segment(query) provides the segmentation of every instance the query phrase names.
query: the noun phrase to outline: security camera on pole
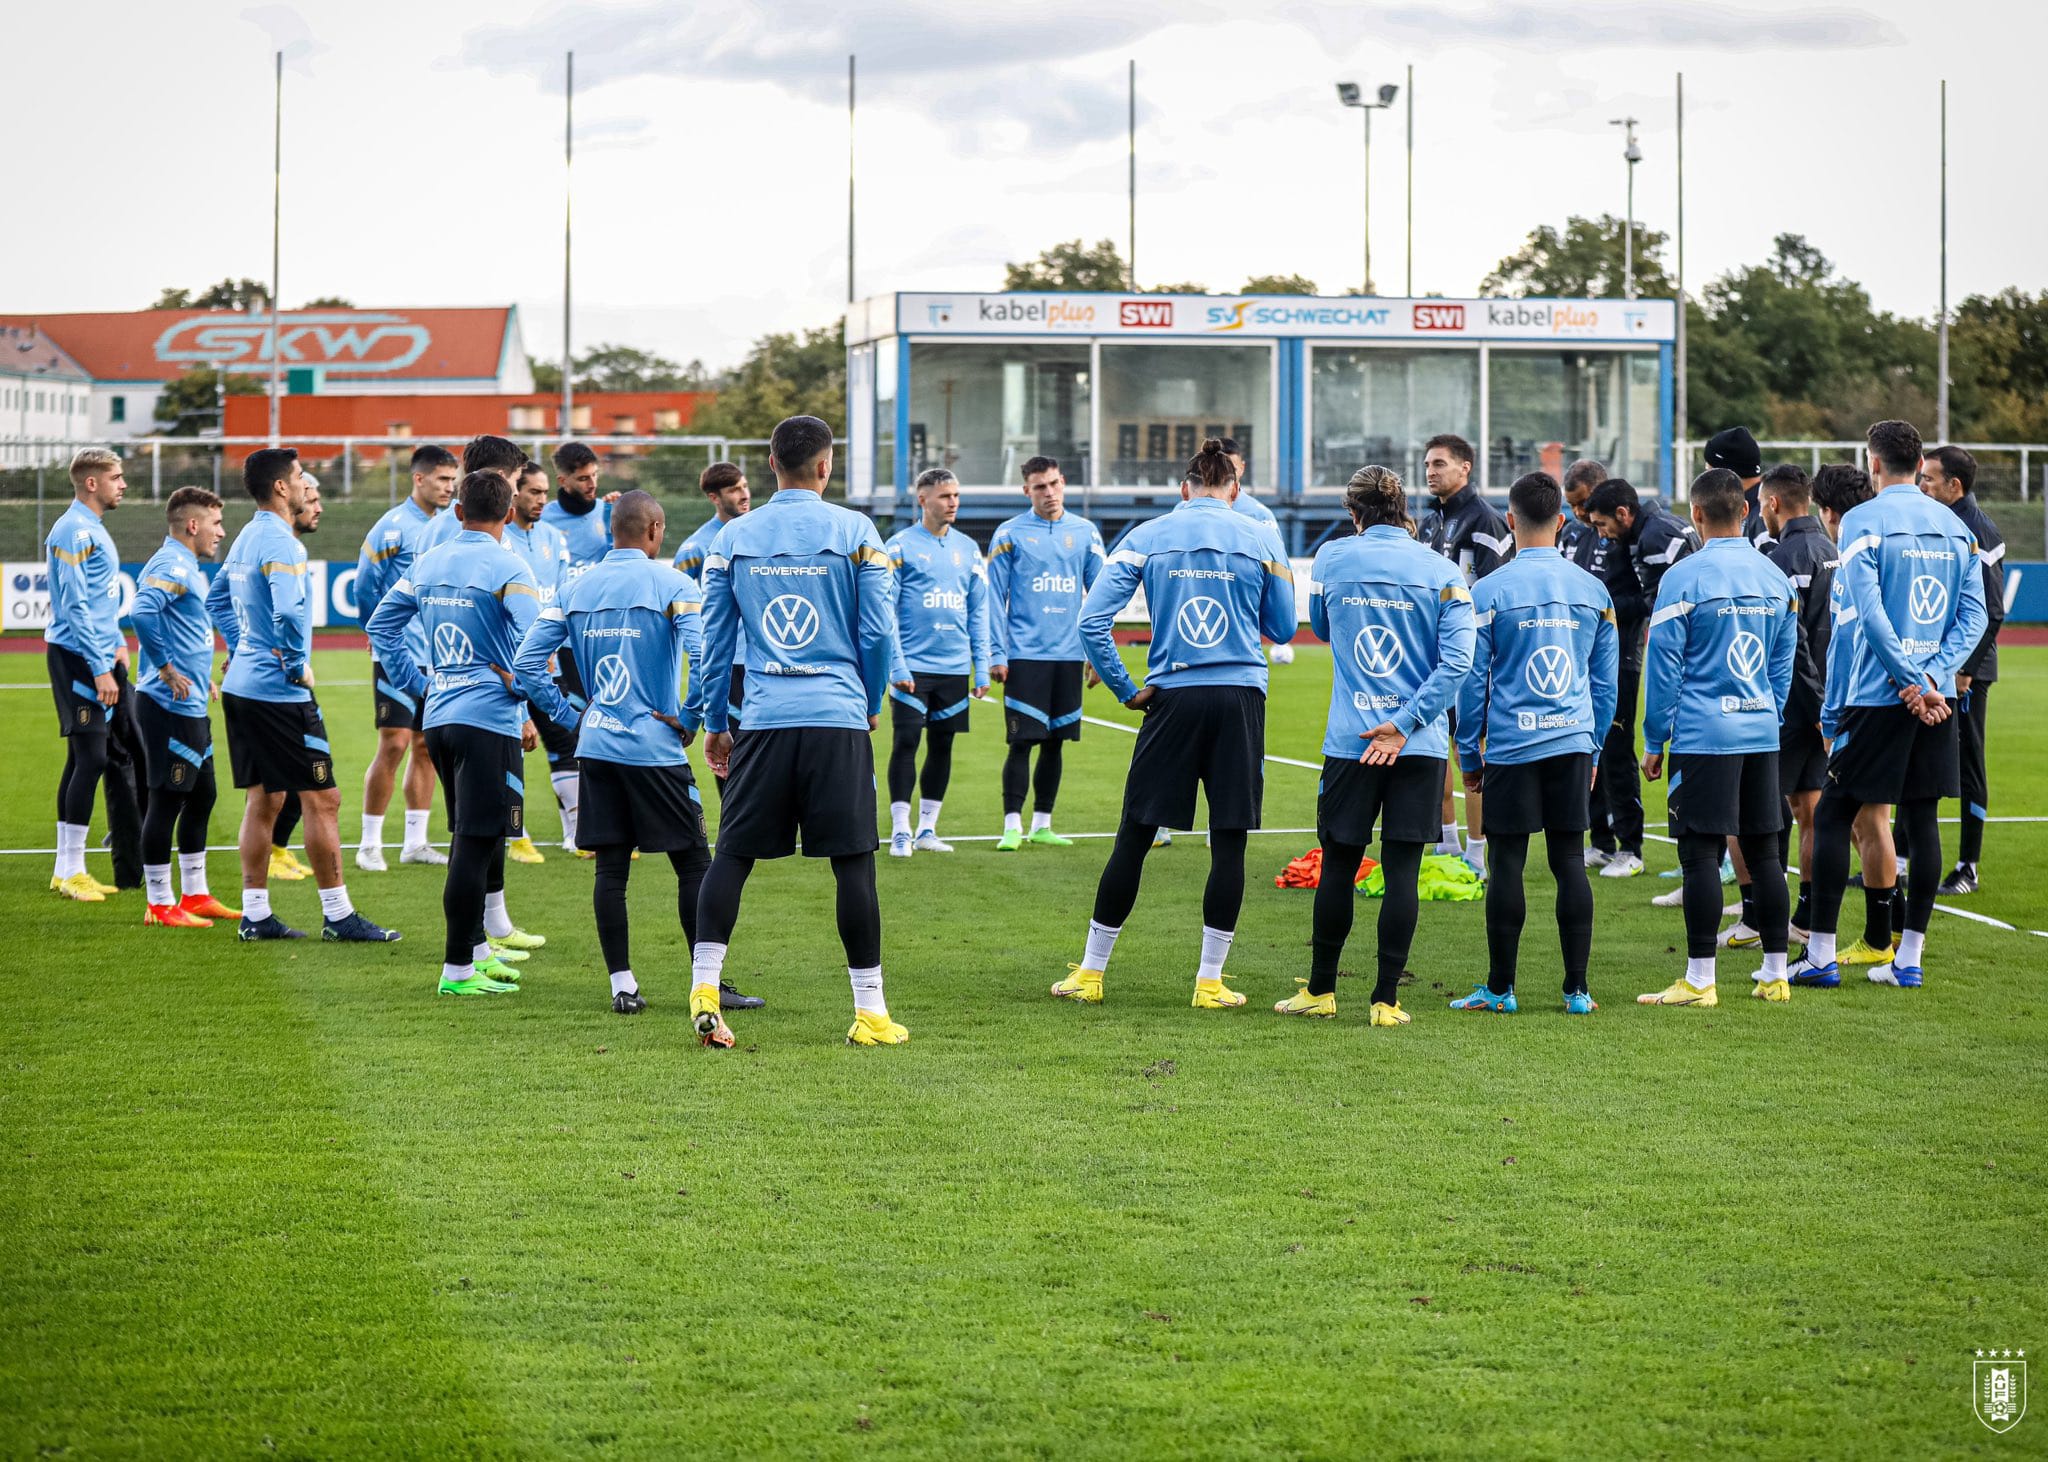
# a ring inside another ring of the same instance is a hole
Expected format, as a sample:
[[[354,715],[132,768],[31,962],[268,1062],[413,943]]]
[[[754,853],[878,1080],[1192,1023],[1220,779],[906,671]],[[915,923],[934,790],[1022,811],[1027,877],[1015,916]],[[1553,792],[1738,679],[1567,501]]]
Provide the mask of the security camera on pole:
[[[1370,173],[1371,115],[1374,110],[1390,109],[1398,95],[1399,87],[1393,84],[1381,85],[1377,90],[1377,100],[1366,100],[1359,85],[1351,82],[1336,84],[1340,101],[1344,106],[1361,109],[1364,121],[1364,271],[1363,294],[1370,296],[1375,293],[1371,260],[1370,215]]]
[[[1633,264],[1633,237],[1634,225],[1633,202],[1633,176],[1635,166],[1641,161],[1642,153],[1637,141],[1636,130],[1639,120],[1631,116],[1610,120],[1610,125],[1625,127],[1626,141],[1624,156],[1627,166],[1627,193],[1625,235],[1624,298],[1632,299],[1636,297]]]

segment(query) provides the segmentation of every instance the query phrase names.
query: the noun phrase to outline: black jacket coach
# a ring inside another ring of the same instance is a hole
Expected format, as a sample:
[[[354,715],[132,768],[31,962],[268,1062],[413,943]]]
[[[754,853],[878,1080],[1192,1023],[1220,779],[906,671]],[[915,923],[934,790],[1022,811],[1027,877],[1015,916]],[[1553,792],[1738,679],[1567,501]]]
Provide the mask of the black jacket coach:
[[[1972,493],[1967,492],[1950,506],[1977,539],[1987,613],[1986,628],[1977,647],[1959,668],[1958,673],[1987,684],[1995,682],[1998,674],[1996,639],[2005,617],[2004,568],[2005,543],[1994,523],[1984,512]]]
[[[1813,725],[1819,723],[1824,695],[1826,658],[1831,628],[1830,595],[1837,550],[1818,518],[1810,514],[1787,521],[1766,554],[1788,578],[1798,594],[1798,640],[1792,685],[1784,708],[1783,720],[1786,725]]]
[[[1469,586],[1499,567],[1508,555],[1513,542],[1504,518],[1470,483],[1449,498],[1437,503],[1425,514],[1417,530],[1418,540],[1459,566]]]

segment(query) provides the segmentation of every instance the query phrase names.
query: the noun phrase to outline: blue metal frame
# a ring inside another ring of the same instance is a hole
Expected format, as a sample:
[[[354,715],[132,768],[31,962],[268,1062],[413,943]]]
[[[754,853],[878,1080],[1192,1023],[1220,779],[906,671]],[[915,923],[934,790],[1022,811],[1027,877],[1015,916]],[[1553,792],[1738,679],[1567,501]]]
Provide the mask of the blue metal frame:
[[[1675,469],[1673,457],[1674,440],[1683,424],[1674,423],[1675,394],[1674,346],[1670,343],[1661,343],[1659,347],[1659,395],[1658,420],[1660,428],[1659,457],[1659,476],[1662,492],[1667,502],[1675,501]]]
[[[896,393],[896,446],[894,454],[895,500],[899,516],[909,502],[908,435],[910,420],[909,388],[911,355],[909,336],[901,334],[893,336],[898,354]],[[887,344],[885,339],[878,346]]]

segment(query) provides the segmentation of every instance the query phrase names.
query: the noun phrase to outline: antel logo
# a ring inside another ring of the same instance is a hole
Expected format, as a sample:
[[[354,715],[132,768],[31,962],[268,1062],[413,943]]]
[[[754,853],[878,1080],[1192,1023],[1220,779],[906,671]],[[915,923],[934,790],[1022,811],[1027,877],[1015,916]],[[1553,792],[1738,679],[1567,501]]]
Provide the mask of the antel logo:
[[[1544,645],[1537,649],[1525,667],[1525,682],[1537,696],[1552,700],[1563,700],[1570,691],[1574,677],[1574,667],[1567,649],[1556,645]]]
[[[1197,649],[1213,648],[1224,639],[1228,625],[1227,614],[1222,603],[1213,597],[1199,596],[1191,599],[1180,608],[1176,617],[1177,627],[1190,646]]]
[[[1462,331],[1465,327],[1465,307],[1459,304],[1418,303],[1413,306],[1412,321],[1413,329],[1419,332],[1450,331]]]
[[[761,627],[764,637],[778,650],[784,653],[794,653],[806,648],[817,635],[820,626],[819,613],[808,599],[798,594],[783,594],[771,600],[762,616]]]
[[[1948,606],[1948,590],[1941,581],[1928,574],[1914,577],[1909,587],[1909,612],[1915,623],[1930,624],[1939,622],[1946,613]]]
[[[599,702],[606,705],[616,705],[622,702],[631,691],[632,681],[629,668],[621,655],[614,653],[600,657],[593,671],[593,693]]]
[[[1361,670],[1375,678],[1385,678],[1400,670],[1404,660],[1404,653],[1398,637],[1389,626],[1373,625],[1363,629],[1356,638],[1354,645],[1354,656]]]
[[[1128,328],[1171,328],[1174,322],[1174,312],[1172,301],[1139,301],[1125,300],[1119,304],[1119,325]]]
[[[436,627],[432,641],[433,658],[436,669],[469,662],[476,658],[470,638],[458,625],[445,623]]]

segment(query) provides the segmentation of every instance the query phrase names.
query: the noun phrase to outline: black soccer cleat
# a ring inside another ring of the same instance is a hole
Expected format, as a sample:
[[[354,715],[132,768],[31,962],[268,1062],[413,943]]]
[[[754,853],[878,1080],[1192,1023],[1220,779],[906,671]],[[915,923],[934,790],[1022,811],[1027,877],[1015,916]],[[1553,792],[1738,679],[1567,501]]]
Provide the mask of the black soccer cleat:
[[[287,926],[274,914],[259,920],[253,920],[243,917],[238,927],[238,939],[243,942],[305,939],[304,932]]]
[[[647,1002],[642,994],[637,991],[621,991],[614,994],[612,1008],[615,1014],[624,1015],[636,1015],[647,1009]]]
[[[385,929],[376,925],[357,912],[352,912],[342,920],[323,920],[322,939],[328,942],[397,942],[402,936],[398,931]]]
[[[1975,865],[1960,861],[1951,873],[1938,887],[1938,894],[1950,896],[1974,894],[1980,890],[1980,884]]]
[[[749,1010],[761,1008],[766,1004],[764,998],[747,995],[740,992],[727,980],[720,978],[720,1006],[722,1010]]]

